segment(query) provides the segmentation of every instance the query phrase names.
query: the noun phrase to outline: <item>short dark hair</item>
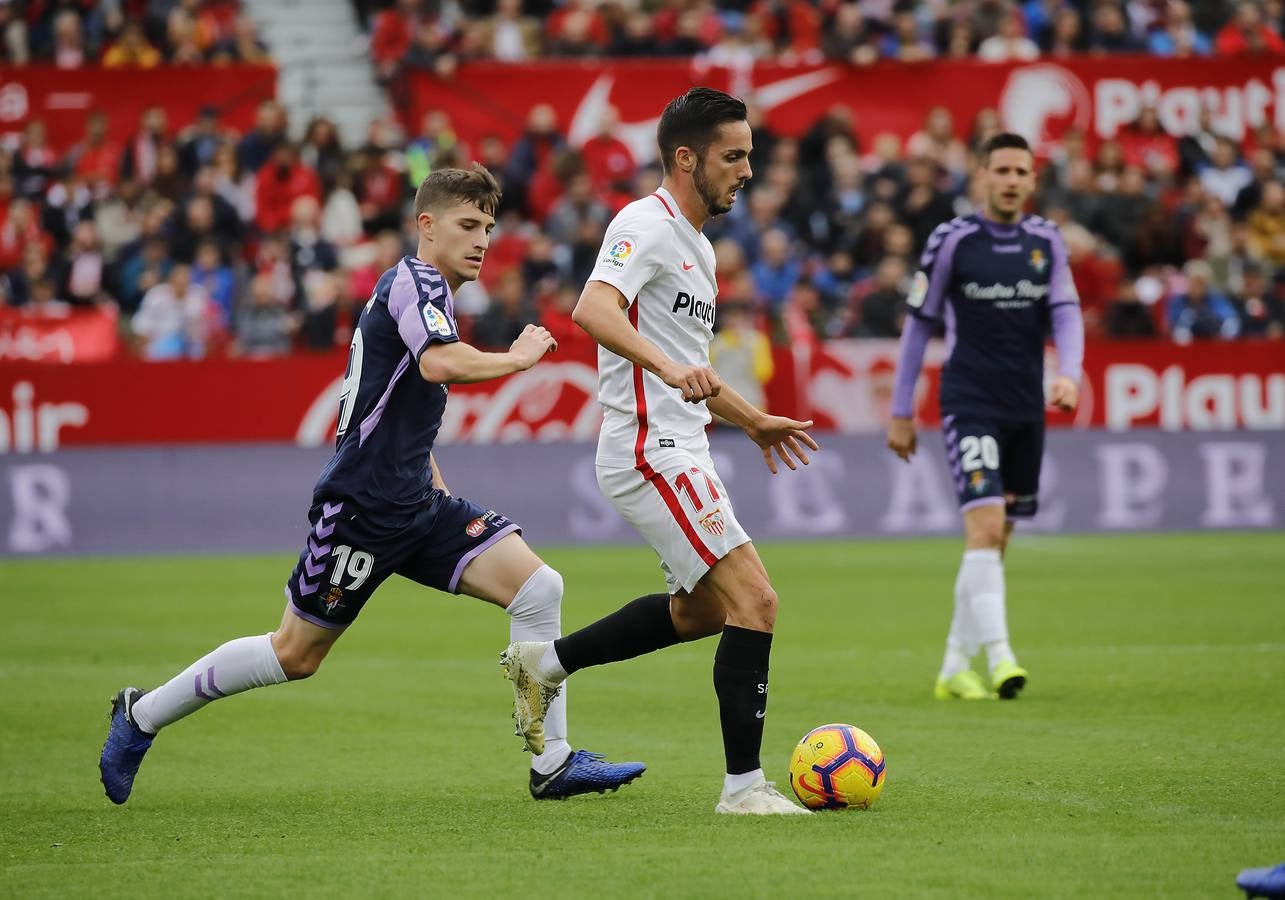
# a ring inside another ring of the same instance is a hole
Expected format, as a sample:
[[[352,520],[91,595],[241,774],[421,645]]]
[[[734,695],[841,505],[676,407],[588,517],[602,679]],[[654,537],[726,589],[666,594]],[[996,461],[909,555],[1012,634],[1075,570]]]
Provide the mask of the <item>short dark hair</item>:
[[[727,123],[747,120],[747,110],[743,101],[715,89],[696,86],[668,103],[661,115],[657,132],[657,138],[663,170],[668,175],[677,149],[682,146],[689,147],[702,157],[714,139],[720,126]]]
[[[995,151],[1002,149],[1018,149],[1023,150],[1034,155],[1029,143],[1023,136],[1011,132],[999,132],[986,141],[981,148],[980,157],[982,165],[988,165],[991,154]]]
[[[454,168],[444,168],[433,172],[423,180],[416,193],[414,209],[416,217],[429,210],[440,210],[448,206],[460,204],[472,204],[489,215],[494,216],[502,198],[502,191],[499,184],[490,171],[476,161],[469,170]]]

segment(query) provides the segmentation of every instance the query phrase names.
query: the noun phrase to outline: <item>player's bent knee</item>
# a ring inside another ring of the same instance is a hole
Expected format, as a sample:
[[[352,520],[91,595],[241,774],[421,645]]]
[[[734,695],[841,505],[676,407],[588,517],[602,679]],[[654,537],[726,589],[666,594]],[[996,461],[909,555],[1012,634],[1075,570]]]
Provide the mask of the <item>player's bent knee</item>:
[[[283,673],[289,681],[306,679],[316,673],[327,654],[330,645],[304,644],[289,642],[278,645],[274,642],[274,651]]]
[[[278,661],[288,681],[302,680],[311,677],[320,667],[325,654],[302,654],[278,650],[277,655]]]
[[[539,597],[543,603],[555,606],[561,603],[565,588],[564,578],[558,571],[547,564],[544,565],[529,577],[526,585],[533,594]]]
[[[728,606],[728,622],[757,630],[771,631],[774,627],[779,603],[778,595],[768,582],[764,581],[751,585],[740,591]]]

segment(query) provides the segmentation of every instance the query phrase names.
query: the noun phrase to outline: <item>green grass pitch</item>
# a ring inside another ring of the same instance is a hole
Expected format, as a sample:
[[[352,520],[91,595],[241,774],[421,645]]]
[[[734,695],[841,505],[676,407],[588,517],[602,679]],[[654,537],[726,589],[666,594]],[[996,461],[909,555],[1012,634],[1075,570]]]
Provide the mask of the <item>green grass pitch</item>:
[[[154,685],[225,639],[275,628],[291,559],[276,556],[0,563],[0,895],[18,897],[460,896],[603,897],[1234,897],[1238,869],[1285,860],[1285,541],[1280,534],[1017,538],[1007,569],[1013,645],[1032,674],[1027,691],[1016,703],[940,703],[930,696],[950,611],[957,541],[768,544],[761,549],[782,598],[763,762],[781,784],[791,746],[807,729],[829,721],[853,721],[874,735],[888,756],[888,785],[875,809],[784,820],[731,820],[713,815],[723,765],[710,675],[713,640],[575,676],[570,690],[573,744],[646,763],[648,774],[617,794],[535,804],[526,794],[526,760],[511,732],[509,692],[496,663],[508,633],[504,614],[473,600],[437,595],[395,578],[386,585],[313,680],[223,700],[159,736],[126,807],[113,807],[102,794],[96,767],[111,693],[124,684]],[[563,621],[574,627],[662,584],[650,550],[637,548],[548,550],[569,585]]]

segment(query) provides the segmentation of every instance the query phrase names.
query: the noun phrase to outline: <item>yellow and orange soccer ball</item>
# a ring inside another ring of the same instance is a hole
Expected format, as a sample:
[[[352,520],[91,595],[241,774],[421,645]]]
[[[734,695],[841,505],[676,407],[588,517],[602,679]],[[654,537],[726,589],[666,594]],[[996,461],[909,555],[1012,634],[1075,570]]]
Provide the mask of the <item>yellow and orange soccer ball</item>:
[[[801,802],[810,809],[870,808],[882,791],[886,780],[884,753],[871,736],[855,726],[846,724],[827,724],[814,729],[804,736],[793,752],[789,768],[791,786]]]

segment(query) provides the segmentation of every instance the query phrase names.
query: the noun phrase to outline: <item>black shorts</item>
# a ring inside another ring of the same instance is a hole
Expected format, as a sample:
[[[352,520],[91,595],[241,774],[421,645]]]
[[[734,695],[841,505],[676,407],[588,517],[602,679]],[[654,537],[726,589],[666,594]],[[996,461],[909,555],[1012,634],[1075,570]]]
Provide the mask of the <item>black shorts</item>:
[[[972,415],[943,415],[943,436],[961,510],[965,511],[979,506],[1004,503],[1008,518],[1030,518],[1036,514],[1045,429],[1043,421],[1025,422],[990,420]]]
[[[352,623],[367,600],[384,580],[394,573],[440,591],[456,593],[462,573],[469,562],[506,535],[520,531],[519,526],[494,511],[484,509],[469,501],[434,491],[408,524],[392,527],[379,523],[342,501],[319,502],[308,512],[313,528],[285,590],[293,611],[305,620],[324,627],[339,628]]]

